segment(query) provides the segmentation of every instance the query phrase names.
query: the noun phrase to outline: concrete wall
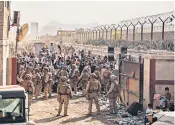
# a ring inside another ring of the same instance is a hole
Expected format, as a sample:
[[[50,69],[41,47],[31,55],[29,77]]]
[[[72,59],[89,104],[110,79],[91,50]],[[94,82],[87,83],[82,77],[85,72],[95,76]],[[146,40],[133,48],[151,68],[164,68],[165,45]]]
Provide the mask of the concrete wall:
[[[1,56],[0,61],[0,85],[4,85],[6,84],[7,68],[7,58],[9,55],[9,41],[8,36],[9,26],[8,28],[9,24],[9,21],[8,21],[10,14],[10,4],[11,4],[8,0],[9,4],[9,6],[7,9],[7,3],[4,2],[6,1],[0,1],[0,58]]]
[[[144,76],[143,83],[143,98],[144,100],[143,105],[144,109],[146,109],[148,104],[150,103],[150,93],[149,95],[150,91],[150,88],[149,90],[150,86],[150,59],[148,58],[144,58],[144,65],[143,72]]]
[[[175,81],[174,78],[174,59],[172,58],[173,59],[168,59],[162,60],[164,59],[158,59],[156,60],[155,69],[156,69],[155,72],[156,73],[155,76],[155,80],[157,80],[155,87],[155,93],[158,93],[164,95],[165,93],[165,87],[169,87],[170,91],[172,95],[172,99],[174,99],[174,82],[172,81]]]
[[[170,91],[172,95],[172,99],[174,99],[174,93],[175,95],[174,88],[174,56],[169,55],[163,56],[152,55],[152,56],[144,58],[144,93],[143,95],[145,100],[144,101],[144,109],[146,109],[148,104],[149,103],[153,103],[154,107],[158,106],[157,105],[155,100],[154,102],[153,99],[154,94],[159,94],[164,95],[165,93],[165,87],[169,87]]]
[[[156,60],[156,80],[174,80],[174,60]]]

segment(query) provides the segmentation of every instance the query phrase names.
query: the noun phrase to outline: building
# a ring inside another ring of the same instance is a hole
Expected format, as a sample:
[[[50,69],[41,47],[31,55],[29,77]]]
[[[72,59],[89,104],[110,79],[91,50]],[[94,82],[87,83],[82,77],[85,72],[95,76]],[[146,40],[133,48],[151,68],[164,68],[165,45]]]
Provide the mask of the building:
[[[33,39],[33,40],[37,39],[38,35],[38,23],[36,22],[32,22],[31,25],[31,35]]]
[[[10,16],[11,2],[9,1],[0,1],[0,85],[6,85],[7,68],[7,59],[9,56],[9,38],[10,22]]]
[[[76,32],[75,30],[61,30],[61,29],[57,31],[57,36],[56,34],[55,41],[57,42],[64,43],[68,43],[76,41],[76,40],[75,36]]]

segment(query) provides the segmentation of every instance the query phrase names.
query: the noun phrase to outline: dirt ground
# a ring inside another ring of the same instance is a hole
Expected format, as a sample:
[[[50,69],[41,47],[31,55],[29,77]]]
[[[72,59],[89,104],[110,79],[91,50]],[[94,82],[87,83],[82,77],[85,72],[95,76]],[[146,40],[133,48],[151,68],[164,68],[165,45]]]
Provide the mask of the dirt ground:
[[[87,115],[88,111],[88,101],[84,98],[86,97],[81,97],[77,95],[73,96],[73,97],[70,101],[68,111],[68,115],[70,116],[63,117],[63,109],[61,115],[62,116],[56,117],[58,110],[59,103],[57,102],[56,95],[54,95],[51,99],[47,100],[44,100],[40,99],[36,101],[34,99],[31,107],[30,120],[34,121],[38,125],[113,125],[113,122],[108,119],[110,117],[107,117],[106,112],[104,109],[100,109],[102,110],[101,115],[96,115],[96,111],[95,104],[93,104],[93,112],[92,116],[89,116]]]

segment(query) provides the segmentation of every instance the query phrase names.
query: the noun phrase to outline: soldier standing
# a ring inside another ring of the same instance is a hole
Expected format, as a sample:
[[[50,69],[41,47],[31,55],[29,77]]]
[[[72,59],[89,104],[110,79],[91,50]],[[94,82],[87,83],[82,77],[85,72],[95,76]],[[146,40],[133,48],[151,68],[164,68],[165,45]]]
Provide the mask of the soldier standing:
[[[62,76],[66,76],[67,79],[69,76],[68,72],[67,71],[67,67],[65,66],[64,65],[62,69],[58,74],[58,78],[60,78]]]
[[[57,90],[58,95],[57,100],[59,103],[58,115],[56,116],[60,116],[60,112],[61,114],[63,103],[64,105],[64,116],[67,116],[67,112],[69,101],[69,100],[71,97],[71,89],[69,85],[67,84],[67,80],[66,76],[61,76],[60,80],[60,84],[58,85]]]
[[[96,74],[97,78],[97,79],[101,84],[101,78],[100,67],[96,67],[94,73]]]
[[[34,76],[35,90],[35,99],[37,100],[42,88],[41,74],[40,76],[39,72],[39,68],[38,70],[36,67]]]
[[[111,75],[110,78],[111,82],[110,83],[110,88],[106,95],[106,96],[109,100],[110,108],[110,112],[111,114],[115,114],[117,109],[116,103],[117,99],[117,97],[121,96],[120,95],[120,91],[118,83],[116,80],[116,76],[115,75]]]
[[[89,78],[89,74],[87,69],[84,69],[81,75],[78,80],[78,83],[76,84],[79,84],[80,81],[80,85],[79,85],[82,89],[82,92],[83,96],[84,96],[86,92],[85,89],[86,91],[86,86],[88,82]]]
[[[22,79],[24,79],[28,73],[29,74],[32,76],[32,74],[29,66],[27,66],[25,71],[21,76]]]
[[[24,87],[25,91],[28,92],[28,99],[29,105],[29,109],[30,111],[30,107],[31,105],[32,99],[35,89],[33,82],[31,80],[32,78],[30,74],[26,74],[25,77],[25,79],[20,82],[22,87]]]
[[[90,76],[90,80],[87,85],[86,90],[86,97],[89,101],[89,107],[88,111],[89,110],[88,114],[90,115],[92,112],[92,105],[93,99],[95,104],[96,105],[97,113],[98,114],[100,114],[100,108],[98,99],[99,93],[101,89],[101,85],[99,81],[97,80],[96,79],[97,75],[96,77],[95,73],[92,73]]]
[[[108,86],[110,78],[110,75],[112,75],[112,72],[110,70],[110,66],[107,66],[103,73],[103,87],[105,92],[109,91],[108,90]]]
[[[50,98],[51,96],[51,92],[52,94],[51,85],[52,87],[51,83],[52,84],[51,80],[52,82],[52,77],[51,73],[50,73],[48,68],[46,66],[44,69],[44,84],[45,82],[44,86],[45,84],[44,89],[44,99],[46,99],[47,101],[48,97],[48,93]]]
[[[75,69],[72,74],[71,79],[71,84],[70,85],[72,90],[73,88],[75,95],[77,92],[77,86],[78,78],[80,75],[79,70],[77,69]]]

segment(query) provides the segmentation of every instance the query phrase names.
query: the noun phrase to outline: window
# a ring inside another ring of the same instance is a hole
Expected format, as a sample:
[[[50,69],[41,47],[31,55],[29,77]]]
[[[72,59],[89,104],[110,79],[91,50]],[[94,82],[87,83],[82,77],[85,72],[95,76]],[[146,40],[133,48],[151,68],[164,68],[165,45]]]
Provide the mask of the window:
[[[9,10],[10,3],[11,2],[7,1],[7,7]]]
[[[23,122],[25,121],[24,106],[23,108],[24,104],[23,99],[17,98],[10,98],[6,99],[1,99],[0,102],[0,123],[14,123]]]
[[[9,1],[4,1],[5,6],[8,10],[9,9],[10,3]]]

